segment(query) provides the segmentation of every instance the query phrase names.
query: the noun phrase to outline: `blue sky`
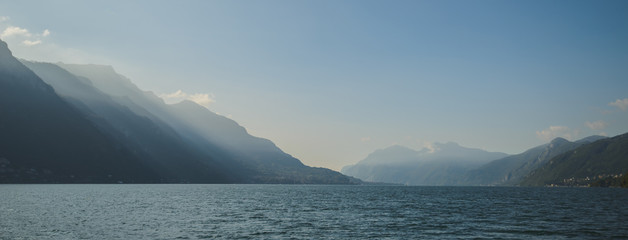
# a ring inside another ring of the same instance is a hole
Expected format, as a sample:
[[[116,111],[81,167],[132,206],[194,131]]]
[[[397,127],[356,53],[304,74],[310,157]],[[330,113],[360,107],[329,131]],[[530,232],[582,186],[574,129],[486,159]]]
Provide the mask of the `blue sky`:
[[[343,166],[357,162],[376,149],[399,144],[417,149],[434,142],[453,141],[465,146],[515,154],[559,136],[574,140],[594,134],[617,135],[628,131],[628,1],[259,1],[191,1],[0,1],[0,38],[7,42],[17,57],[34,60],[74,63],[94,63],[111,65],[142,88],[166,96],[193,97],[211,110],[234,119],[255,135],[271,139],[281,148],[309,165],[327,167],[338,170]]]

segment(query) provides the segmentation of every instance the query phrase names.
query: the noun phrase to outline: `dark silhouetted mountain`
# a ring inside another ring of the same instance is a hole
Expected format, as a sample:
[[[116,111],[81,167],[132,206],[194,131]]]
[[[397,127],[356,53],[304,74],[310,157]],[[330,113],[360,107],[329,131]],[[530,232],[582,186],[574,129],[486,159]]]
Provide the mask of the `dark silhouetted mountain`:
[[[58,96],[54,90],[23,64],[13,57],[5,42],[0,41],[0,162],[0,182],[150,182],[159,181],[160,176],[149,168],[136,156],[126,148],[103,133],[89,121],[85,115]]]
[[[560,138],[556,138],[549,143],[532,148],[520,154],[513,155],[493,161],[466,173],[464,178],[461,184],[468,185],[514,185],[518,184],[520,180],[534,170],[543,165],[550,159],[565,152],[576,148],[582,145],[604,138],[600,136],[592,136],[573,142]]]
[[[375,182],[382,182],[413,185],[457,185],[465,172],[493,160],[507,156],[507,154],[502,153],[488,152],[478,149],[474,149],[462,147],[455,143],[448,143],[444,144],[436,143],[430,148],[425,148],[417,151],[401,146],[394,146],[384,149],[375,151],[366,158],[354,165],[344,167],[342,170],[343,173],[360,179],[364,181]]]
[[[611,176],[618,176],[628,171],[628,133],[609,138],[603,139],[590,143],[582,145],[574,149],[567,151],[552,158],[544,165],[533,171],[521,181],[520,185],[529,186],[564,185],[570,186],[577,185],[587,185],[593,181]]]
[[[235,168],[224,163],[216,161],[202,152],[190,146],[172,129],[168,125],[134,113],[124,106],[114,101],[110,96],[95,88],[89,79],[78,77],[53,64],[21,61],[28,67],[36,73],[45,82],[51,85],[57,93],[80,110],[104,133],[133,152],[144,164],[160,174],[162,182],[192,182],[215,183],[237,182],[239,177],[235,174],[227,174],[229,167]]]
[[[187,101],[172,105],[165,104],[162,99],[150,92],[142,91],[125,77],[116,73],[111,67],[96,65],[86,65],[64,64],[56,64],[76,75],[89,79],[96,88],[109,95],[118,103],[126,107],[137,115],[145,117],[155,122],[162,122],[172,128],[188,145],[214,159],[219,163],[227,167],[223,170],[230,176],[237,176],[237,182],[256,183],[353,183],[357,180],[328,169],[314,168],[303,165],[299,160],[285,153],[278,148],[269,140],[255,137],[248,134],[246,130],[231,119],[218,115],[195,103]]]

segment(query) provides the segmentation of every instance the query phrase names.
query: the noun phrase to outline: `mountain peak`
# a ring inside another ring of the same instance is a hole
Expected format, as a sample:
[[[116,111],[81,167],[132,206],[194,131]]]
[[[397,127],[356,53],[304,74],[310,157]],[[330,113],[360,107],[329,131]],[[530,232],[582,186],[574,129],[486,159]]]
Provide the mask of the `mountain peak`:
[[[396,144],[382,149],[375,150],[371,155],[378,156],[380,155],[385,156],[391,155],[400,156],[414,156],[419,153],[419,152],[411,148]]]
[[[502,158],[508,154],[489,152],[479,149],[467,148],[453,142],[446,143],[434,143],[418,151],[399,145],[394,145],[384,149],[380,149],[370,154],[364,159],[356,164],[343,168],[343,173],[368,181],[373,181],[414,185],[448,185],[457,184],[464,172],[478,167],[490,161]]]
[[[570,142],[571,141],[565,140],[567,139],[560,137],[558,137],[554,139],[549,143],[553,145],[558,145]]]
[[[5,42],[1,40],[0,41],[0,60],[1,60],[7,63],[10,62],[16,62],[17,60],[18,59],[14,59],[14,57],[11,51],[8,47],[8,44]]]
[[[411,161],[416,159],[419,153],[419,152],[404,146],[398,145],[393,145],[386,148],[376,150],[370,154],[364,159],[357,164],[381,164],[382,162],[389,163],[395,163],[406,162]]]
[[[12,56],[12,54],[8,47],[8,44],[5,42],[1,40],[0,41],[0,55],[8,55]]]
[[[377,150],[378,151],[414,151],[413,149],[400,145],[396,144],[391,146],[390,146],[386,148]]]

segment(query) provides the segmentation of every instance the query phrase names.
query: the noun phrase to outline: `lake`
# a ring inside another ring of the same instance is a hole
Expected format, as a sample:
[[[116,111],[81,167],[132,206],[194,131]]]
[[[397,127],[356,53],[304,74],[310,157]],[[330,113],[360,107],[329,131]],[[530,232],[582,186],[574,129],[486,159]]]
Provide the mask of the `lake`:
[[[360,186],[294,185],[109,185],[86,184],[82,185],[0,185],[0,239],[282,239],[286,238],[307,239],[438,239],[449,238],[558,239],[565,238],[588,239],[628,238],[628,189],[580,188],[455,187]]]

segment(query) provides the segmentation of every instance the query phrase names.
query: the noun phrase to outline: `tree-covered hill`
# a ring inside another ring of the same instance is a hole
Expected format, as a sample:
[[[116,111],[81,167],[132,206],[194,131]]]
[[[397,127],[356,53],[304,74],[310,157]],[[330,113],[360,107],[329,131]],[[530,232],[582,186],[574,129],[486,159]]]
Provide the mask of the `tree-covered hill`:
[[[520,185],[527,186],[544,186],[551,185],[574,186],[585,186],[597,180],[623,174],[628,171],[628,133],[587,144],[552,158],[548,163],[534,171],[521,181]]]

